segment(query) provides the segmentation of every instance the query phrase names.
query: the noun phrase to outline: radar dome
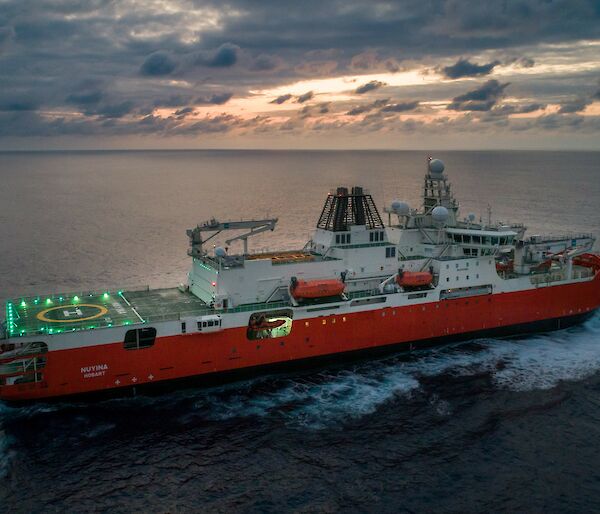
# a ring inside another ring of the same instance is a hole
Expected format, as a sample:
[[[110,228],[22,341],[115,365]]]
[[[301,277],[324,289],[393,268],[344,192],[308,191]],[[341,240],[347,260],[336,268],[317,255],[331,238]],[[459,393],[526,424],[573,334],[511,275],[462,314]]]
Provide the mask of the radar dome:
[[[468,215],[468,219],[470,222],[474,222],[476,219],[476,215],[473,213],[469,213]]]
[[[445,168],[444,164],[441,160],[437,159],[432,159],[429,163],[429,170],[431,174],[437,175],[442,174]]]
[[[408,216],[410,212],[410,208],[408,204],[405,202],[398,200],[394,200],[391,205],[391,208],[394,213],[399,216]]]
[[[449,213],[448,209],[443,206],[438,205],[431,211],[431,215],[433,220],[438,223],[444,223],[448,220],[449,214]]]
[[[222,247],[216,247],[214,251],[216,257],[222,258],[226,257],[227,253],[225,249]]]

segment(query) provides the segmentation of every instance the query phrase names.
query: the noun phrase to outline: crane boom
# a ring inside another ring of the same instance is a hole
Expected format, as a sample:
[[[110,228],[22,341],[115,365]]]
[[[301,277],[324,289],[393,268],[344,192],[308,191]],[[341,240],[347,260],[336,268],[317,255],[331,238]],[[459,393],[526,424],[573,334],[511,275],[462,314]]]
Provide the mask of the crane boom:
[[[242,240],[244,244],[244,254],[248,254],[248,248],[247,241],[248,237],[270,230],[274,230],[276,224],[278,219],[249,220],[227,221],[221,222],[213,218],[203,223],[198,225],[193,229],[187,230],[187,234],[190,239],[191,252],[189,252],[192,257],[202,257],[206,252],[203,248],[203,244],[207,242],[214,237],[223,231],[228,230],[235,230],[250,229],[245,233],[231,238],[225,241],[228,245],[232,242],[238,240]],[[213,232],[208,237],[203,238],[204,232]]]

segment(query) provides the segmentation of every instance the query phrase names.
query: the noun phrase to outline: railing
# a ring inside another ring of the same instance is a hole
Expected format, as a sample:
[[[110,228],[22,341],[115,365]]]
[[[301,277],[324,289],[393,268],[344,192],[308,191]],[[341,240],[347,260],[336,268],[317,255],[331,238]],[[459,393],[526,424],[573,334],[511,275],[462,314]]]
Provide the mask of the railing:
[[[526,243],[537,244],[541,243],[554,242],[558,242],[567,240],[578,239],[595,239],[592,233],[563,233],[561,234],[535,235],[530,236],[526,241]]]
[[[566,270],[561,270],[548,273],[539,273],[531,275],[530,278],[531,283],[535,285],[546,284],[563,281],[567,280]],[[573,269],[571,276],[571,279],[579,279],[592,277],[594,274],[592,269],[586,268],[582,268],[580,269]]]

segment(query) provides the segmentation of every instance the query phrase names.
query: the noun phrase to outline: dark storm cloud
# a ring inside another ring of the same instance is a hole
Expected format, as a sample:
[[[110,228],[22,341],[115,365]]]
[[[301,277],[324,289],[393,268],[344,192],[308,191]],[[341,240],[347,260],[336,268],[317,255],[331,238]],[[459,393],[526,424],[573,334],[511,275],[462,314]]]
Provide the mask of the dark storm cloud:
[[[489,111],[504,94],[504,90],[510,83],[501,84],[496,79],[489,80],[479,87],[462,95],[455,97],[452,102],[448,105],[448,109],[459,111]]]
[[[559,109],[558,113],[562,114],[571,113],[576,113],[584,110],[588,105],[592,103],[593,99],[591,98],[578,97],[563,103]]]
[[[381,110],[383,112],[396,112],[394,113],[411,111],[415,109],[419,106],[420,101],[413,101],[409,102],[405,102],[392,104],[384,106]]]
[[[131,113],[134,109],[135,105],[133,101],[128,100],[122,102],[110,104],[105,104],[93,109],[86,110],[84,114],[91,115],[95,115],[99,116],[103,118],[120,118],[126,115]]]
[[[395,72],[405,68],[436,65],[438,60],[455,61],[457,56],[483,67],[492,59],[482,61],[481,55],[493,55],[506,64],[507,56],[527,53],[527,57],[515,57],[517,67],[531,66],[540,54],[535,45],[546,43],[566,44],[583,39],[594,41],[600,39],[600,10],[594,0],[509,0],[501,2],[482,2],[478,0],[399,0],[395,2],[352,0],[341,2],[270,0],[249,3],[245,0],[165,0],[161,2],[98,0],[5,0],[0,5],[0,105],[7,109],[4,116],[18,115],[18,122],[3,117],[2,133],[36,134],[35,123],[41,124],[38,133],[95,133],[90,124],[101,123],[101,133],[138,130],[142,133],[164,133],[169,125],[147,116],[144,123],[133,124],[132,118],[152,113],[153,107],[186,108],[200,97],[200,103],[223,104],[221,91],[231,92],[237,97],[247,96],[248,92],[293,83],[303,74],[320,78],[350,73]],[[542,81],[513,80],[519,93],[540,102],[554,103],[584,91],[576,79],[547,78]],[[448,85],[449,96],[431,93],[434,99],[456,97],[452,108],[484,110],[497,104],[502,92],[483,100],[461,99],[457,90]],[[65,120],[52,122],[24,108],[53,112],[55,121],[63,111],[87,114],[79,124]],[[100,86],[81,89],[73,87],[74,80],[102,81]],[[538,97],[539,92],[551,92],[552,99]],[[176,74],[178,81],[164,80]]]
[[[282,104],[291,99],[293,95],[289,94],[285,94],[280,96],[279,96],[270,102],[272,104]]]
[[[7,26],[3,26],[5,27],[0,27],[0,54],[2,54],[5,49],[7,49],[10,43],[13,39],[15,35],[15,31],[14,31],[13,27]]]
[[[195,103],[199,104],[203,104],[222,105],[226,103],[233,97],[233,93],[229,92],[225,92],[223,93],[217,93],[207,96],[200,96],[195,99]]]
[[[366,113],[379,108],[384,107],[388,103],[389,99],[380,99],[373,102],[356,106],[347,112],[346,114],[350,116],[355,116]]]
[[[296,102],[299,103],[303,103],[310,100],[314,97],[314,92],[312,91],[310,91],[306,93],[298,96],[296,98]]]
[[[99,103],[103,96],[103,92],[96,90],[98,91],[94,91],[79,93],[74,93],[67,95],[65,102],[78,105],[85,105]]]
[[[377,80],[373,80],[358,87],[355,91],[356,94],[363,94],[380,88],[386,85],[386,83]]]
[[[272,71],[277,69],[281,64],[281,60],[277,57],[265,54],[259,54],[254,60],[250,68],[251,70],[256,71]]]
[[[168,75],[174,71],[176,67],[176,61],[168,54],[166,52],[158,51],[148,56],[141,66],[140,71],[142,75],[151,76],[161,76]]]
[[[15,112],[24,111],[35,111],[39,107],[35,100],[28,98],[15,98],[5,101],[0,101],[0,111],[11,111]]]
[[[456,79],[465,77],[469,77],[486,75],[492,72],[495,67],[501,62],[496,60],[489,63],[480,65],[480,64],[470,62],[468,59],[460,58],[455,64],[442,68],[442,72],[445,77],[452,79]]]
[[[538,103],[528,103],[530,104],[515,105],[511,104],[499,105],[493,108],[489,113],[497,116],[505,116],[513,114],[520,114],[529,113],[545,109],[547,105]]]
[[[226,67],[230,67],[236,64],[240,47],[231,43],[226,43],[219,46],[215,51],[201,52],[196,59],[196,63],[204,66],[220,68]]]

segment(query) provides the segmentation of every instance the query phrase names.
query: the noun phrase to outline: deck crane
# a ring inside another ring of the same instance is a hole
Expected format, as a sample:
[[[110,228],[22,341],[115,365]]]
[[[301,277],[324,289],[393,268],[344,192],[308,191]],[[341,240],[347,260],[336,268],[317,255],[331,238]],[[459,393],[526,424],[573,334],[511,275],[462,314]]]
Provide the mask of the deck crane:
[[[228,230],[238,230],[249,229],[249,231],[226,240],[226,244],[228,245],[237,240],[242,240],[244,247],[244,255],[248,255],[248,238],[268,230],[273,231],[278,220],[277,218],[272,219],[228,221],[220,222],[214,218],[198,225],[193,229],[187,230],[187,234],[190,239],[191,250],[187,253],[193,257],[201,257],[206,255],[206,250],[203,249],[203,245],[211,239],[223,231]],[[203,239],[203,232],[213,232],[209,236]]]

